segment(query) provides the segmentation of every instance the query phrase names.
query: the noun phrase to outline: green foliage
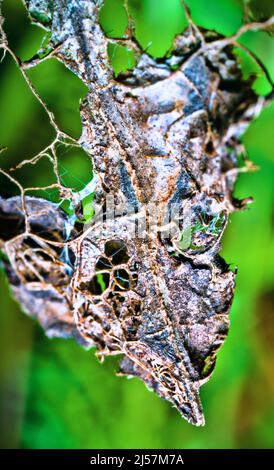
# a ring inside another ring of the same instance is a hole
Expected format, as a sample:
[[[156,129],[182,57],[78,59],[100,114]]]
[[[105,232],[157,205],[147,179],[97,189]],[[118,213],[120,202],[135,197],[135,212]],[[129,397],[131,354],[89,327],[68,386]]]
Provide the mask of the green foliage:
[[[100,11],[100,22],[107,36],[113,38],[123,38],[126,32],[136,39],[145,52],[156,58],[170,55],[173,41],[176,35],[184,31],[188,24],[182,0],[162,0],[160,9],[157,0],[106,0]],[[272,38],[266,32],[254,31],[242,35],[239,41],[247,50],[235,48],[235,53],[238,58],[239,64],[243,72],[243,76],[247,79],[251,77],[254,79],[253,89],[257,93],[264,96],[270,92],[272,88],[269,78],[273,79],[274,62],[273,43]],[[240,0],[224,0],[220,2],[216,0],[186,0],[186,4],[189,8],[193,21],[200,27],[211,30],[226,36],[234,34],[244,23],[244,2]],[[108,54],[115,76],[132,69],[135,65],[136,61],[133,50],[118,44],[110,43],[108,47]],[[252,2],[253,8],[250,12],[254,17],[256,8],[261,11],[269,12],[273,10],[272,6],[265,7],[256,0]],[[257,63],[256,57],[261,58],[264,69]],[[265,75],[265,69],[269,73],[269,77]],[[254,55],[253,59],[248,51]]]
[[[28,60],[35,54],[42,44],[46,31],[32,24],[26,12],[26,10],[22,2],[17,0],[2,0],[1,10],[4,18],[4,27],[10,47],[22,60]]]
[[[124,5],[124,0],[106,0],[100,10],[99,19],[100,19],[100,23],[106,35],[111,38],[122,38],[128,25],[128,17],[127,12]]]
[[[155,57],[161,57],[168,53],[172,45],[174,39],[176,35],[184,31],[187,25],[187,21],[184,9],[183,9],[181,0],[161,0],[161,3],[157,0],[146,0],[142,1],[128,0],[128,6],[129,12],[133,19],[134,34],[137,40],[143,49],[151,55]]]
[[[91,192],[81,200],[82,208],[82,213],[83,215],[81,220],[79,221],[82,223],[88,224],[91,220],[94,215],[93,201],[94,199],[94,192]]]
[[[92,178],[92,173],[91,160],[89,156],[85,153],[81,147],[75,146],[67,146],[59,145],[57,151],[57,156],[60,179],[62,184],[67,187],[72,189],[74,191],[81,191],[89,182]]]
[[[108,37],[115,38],[123,38],[127,26],[131,34],[139,43],[146,52],[155,57],[161,57],[168,53],[172,46],[172,43],[176,35],[183,31],[187,25],[187,21],[184,9],[183,9],[181,0],[161,0],[161,4],[156,0],[143,0],[145,1],[128,0],[125,2],[122,0],[106,0],[100,11],[100,19],[101,25]],[[116,58],[115,67],[115,74],[119,70],[118,63],[118,59]],[[127,10],[130,15],[130,20],[128,23],[128,17]],[[127,5],[127,9],[122,5]],[[120,71],[124,71],[123,67]]]
[[[49,109],[54,113],[57,123],[61,129],[77,139],[80,136],[82,127],[79,112],[79,106],[80,102],[86,95],[88,90],[78,77],[70,72],[61,62],[55,59],[49,59],[28,70],[28,75],[39,94],[45,101]]]
[[[227,36],[231,35],[237,31],[243,22],[243,2],[240,0],[223,0],[219,1],[213,0],[186,0],[186,2],[190,8],[192,19],[197,25],[207,29],[212,30]]]
[[[269,76],[267,78],[262,68],[258,69],[257,74],[258,77],[253,86],[256,92],[260,95],[264,95],[271,92],[273,87],[274,79],[274,44],[273,37],[269,33],[261,31],[250,31],[241,36],[239,43],[246,47],[252,54],[253,52],[255,58],[257,57],[263,65],[267,71]],[[245,67],[243,64],[243,70],[245,73]]]
[[[190,248],[194,250],[198,249],[203,250],[207,246],[206,244],[197,246],[193,242],[193,238],[195,234],[201,235],[199,234],[212,235],[215,239],[219,236],[223,228],[225,221],[225,215],[222,213],[211,215],[205,214],[198,212],[195,217],[193,217],[194,220],[189,221],[189,225],[186,226],[181,233],[179,243],[179,247],[182,252]]]
[[[113,68],[114,74],[116,76],[120,73],[125,72],[128,70],[132,70],[136,64],[136,60],[135,58],[134,51],[131,49],[115,43],[108,43],[108,54],[111,64]]]
[[[60,201],[59,206],[68,216],[75,218],[78,223],[87,224],[90,222],[94,215],[93,201],[94,199],[94,192],[88,188],[92,182],[92,178],[91,181],[79,192],[71,191],[71,197],[65,198]],[[78,208],[79,212],[79,203],[81,207],[81,216],[79,219],[76,214]],[[53,199],[47,198],[51,200]]]
[[[250,78],[254,80],[252,86],[253,90],[259,95],[264,96],[271,92],[272,88],[264,72],[260,66],[255,59],[242,49],[238,48],[234,48],[234,55],[238,58],[239,64],[242,70],[242,75],[245,80],[251,79]]]
[[[249,0],[248,2],[248,6],[251,11],[251,16],[256,20],[264,20],[274,15],[274,4],[273,0]]]
[[[26,158],[34,156],[53,140],[54,136],[54,132],[50,125],[47,114],[34,97],[13,60],[7,55],[0,65],[0,102],[1,116],[0,137],[1,147],[7,147],[6,151],[1,153],[1,166],[5,168],[14,166]],[[32,38],[27,37],[28,41]]]

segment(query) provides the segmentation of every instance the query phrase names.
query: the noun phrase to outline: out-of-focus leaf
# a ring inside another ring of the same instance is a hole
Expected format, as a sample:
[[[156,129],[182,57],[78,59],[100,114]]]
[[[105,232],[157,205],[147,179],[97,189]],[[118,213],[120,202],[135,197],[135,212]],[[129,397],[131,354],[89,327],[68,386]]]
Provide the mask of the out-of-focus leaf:
[[[34,156],[53,140],[54,135],[54,131],[50,125],[48,117],[46,113],[38,101],[33,95],[12,58],[7,54],[4,60],[0,65],[0,104],[1,114],[0,139],[0,145],[8,149],[0,154],[1,163],[1,167],[8,168],[14,166],[26,158]]]
[[[186,0],[186,2],[189,6],[192,18],[197,25],[207,29],[212,30],[227,36],[234,34],[240,27],[243,21],[243,2],[239,0]]]
[[[163,57],[169,50],[171,48],[174,37],[185,29],[187,25],[187,21],[181,0],[161,0],[161,3],[157,0],[147,0],[143,1],[135,0],[128,0],[129,12],[133,19],[134,27],[134,35],[144,50],[155,57]]]
[[[55,59],[49,59],[32,68],[27,71],[29,77],[34,84],[38,92],[45,101],[48,107],[54,114],[57,122],[62,130],[76,138],[80,137],[81,129],[81,123],[79,110],[80,100],[86,96],[88,90],[81,80],[69,70],[62,63]]]
[[[4,29],[11,49],[23,60],[30,59],[37,51],[40,47],[46,33],[44,29],[38,27],[32,24],[28,16],[26,9],[20,0],[3,0],[1,7],[2,13],[5,19],[4,24]]]
[[[270,79],[274,83],[274,41],[272,37],[266,32],[262,31],[250,31],[240,36],[239,43],[241,44],[251,51],[261,61],[268,72]]]
[[[128,24],[128,16],[125,8],[125,4],[124,0],[105,0],[103,5],[100,10],[99,17],[100,23],[105,33],[108,37],[115,38],[121,38],[124,34]]]
[[[254,19],[262,21],[267,19],[274,15],[274,4],[273,0],[249,0],[248,2],[248,6]]]
[[[239,48],[234,48],[234,52],[237,58],[241,68],[243,74],[243,78],[247,80],[247,79],[252,78],[254,81],[252,85],[253,90],[259,95],[264,96],[271,92],[272,88],[271,84],[267,78],[265,73],[256,60],[244,50]]]
[[[109,43],[108,48],[108,55],[112,66],[114,71],[114,75],[116,76],[120,73],[125,72],[133,69],[136,63],[135,55],[133,50],[131,49],[115,43]]]

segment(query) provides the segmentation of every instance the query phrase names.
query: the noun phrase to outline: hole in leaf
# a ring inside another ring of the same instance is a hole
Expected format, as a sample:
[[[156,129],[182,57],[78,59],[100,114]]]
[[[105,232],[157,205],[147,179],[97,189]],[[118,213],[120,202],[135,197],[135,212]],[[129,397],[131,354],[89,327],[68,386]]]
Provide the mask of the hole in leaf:
[[[112,257],[112,263],[115,265],[127,263],[129,259],[129,257],[127,253],[127,248],[125,243],[121,240],[111,240],[106,242],[105,247],[105,253],[107,257]]]
[[[110,275],[107,273],[98,273],[92,278],[88,285],[88,288],[91,294],[96,295],[100,295],[107,289],[109,285]]]
[[[248,54],[243,50],[235,47],[234,52],[236,56],[240,66],[242,74],[244,81],[253,78],[254,80],[252,86],[253,90],[259,95],[265,96],[270,92],[272,88],[264,72],[255,60]]]
[[[55,135],[54,130],[50,124],[48,116],[29,88],[16,64],[10,56],[6,53],[6,57],[0,65],[0,107],[2,116],[0,130],[0,146],[7,149],[0,154],[1,164],[1,168],[7,169],[15,166],[26,158],[31,158],[38,154],[40,151],[51,143]]]
[[[112,266],[108,259],[104,257],[100,257],[96,263],[95,267],[97,271],[98,270],[102,270],[107,269],[111,270],[112,268]]]
[[[261,62],[268,73],[270,81],[274,82],[274,46],[273,37],[265,31],[248,31],[239,38],[239,42],[251,52]],[[246,56],[242,52],[240,57],[243,64],[242,69],[246,67],[249,77],[253,73],[254,76],[258,75],[258,79],[254,82],[253,87],[257,94],[264,95],[272,91],[272,84],[270,84],[263,69],[258,64],[254,59],[252,64],[252,59],[247,59]],[[253,69],[250,70],[251,65]]]
[[[91,220],[94,214],[93,200],[94,198],[94,192],[93,192],[89,194],[82,199],[82,220],[79,222],[87,223]]]
[[[10,47],[22,61],[27,60],[34,56],[37,51],[40,47],[46,32],[45,30],[31,23],[25,7],[21,1],[15,0],[4,0],[1,5],[1,10],[2,14],[5,19],[4,24],[4,30],[7,36],[8,42]]]
[[[38,22],[42,25],[47,26],[51,23],[52,19],[53,11],[53,2],[49,1],[51,2],[48,2],[48,8],[46,8],[46,3],[43,9],[43,3],[39,1],[38,5],[39,9],[34,6],[29,5],[29,11],[31,16]]]
[[[25,231],[25,220],[22,216],[15,214],[7,214],[3,212],[0,207],[0,227],[1,239],[5,241],[9,240]]]
[[[105,0],[103,5],[100,10],[99,16],[99,20],[103,30],[108,37],[115,38],[122,38],[124,34],[128,24],[128,18],[126,10],[124,6],[124,0]]]
[[[124,290],[129,290],[130,288],[130,280],[129,273],[124,269],[117,269],[114,274],[115,280],[119,287],[123,289]]]
[[[107,48],[109,60],[110,60],[115,76],[117,76],[121,73],[134,69],[136,64],[136,60],[135,55],[133,50],[124,46],[114,43],[109,43]]]
[[[186,0],[186,2],[190,8],[191,16],[193,20],[197,25],[207,29],[217,31],[217,32],[227,36],[234,34],[241,26],[243,19],[243,2],[236,0]]]
[[[70,188],[74,191],[82,191],[92,178],[92,166],[90,157],[86,153],[81,147],[70,146],[60,145],[57,149],[58,168],[61,181],[63,185]]]
[[[57,183],[57,181],[53,171],[53,167],[51,161],[46,157],[42,157],[44,158],[39,159],[35,165],[27,164],[22,167],[17,169],[11,173],[12,175],[24,188],[35,187],[41,188]],[[34,195],[39,196],[40,188],[39,190],[31,191],[31,195],[34,196]],[[50,190],[49,195],[50,197]]]
[[[138,279],[138,275],[137,273],[133,273],[132,276],[132,282],[134,287],[136,286]]]
[[[273,15],[274,15],[274,5],[273,1],[269,0],[249,0],[248,6],[252,13],[253,18],[257,21],[258,20],[263,21],[269,18]]]
[[[0,179],[1,197],[6,198],[8,198],[14,196],[21,196],[21,193],[19,188],[15,183],[10,181],[10,180],[7,176],[2,173],[0,173]],[[1,162],[0,165],[1,167]]]
[[[172,46],[172,42],[177,34],[184,31],[188,23],[186,17],[184,9],[181,0],[157,0],[146,0],[145,2],[141,2],[134,0],[128,0],[128,6],[129,12],[134,21],[135,37],[143,49],[151,55],[155,57],[163,57]]]
[[[48,107],[53,113],[58,124],[63,131],[76,138],[80,137],[82,127],[79,110],[79,102],[86,96],[88,89],[79,78],[75,75],[63,64],[59,61],[53,58],[44,61],[26,72],[40,95],[45,101]]]

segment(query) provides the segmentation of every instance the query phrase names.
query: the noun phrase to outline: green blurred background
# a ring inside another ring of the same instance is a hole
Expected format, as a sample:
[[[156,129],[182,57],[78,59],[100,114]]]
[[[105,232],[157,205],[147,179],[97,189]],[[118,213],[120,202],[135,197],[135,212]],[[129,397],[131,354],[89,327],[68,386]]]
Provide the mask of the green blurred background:
[[[235,191],[235,197],[253,196],[255,201],[246,211],[233,214],[223,242],[222,254],[229,263],[234,263],[239,267],[236,294],[231,313],[231,329],[225,344],[218,355],[217,366],[209,382],[201,388],[201,394],[206,420],[205,428],[196,428],[185,422],[171,406],[146,389],[139,379],[116,378],[117,361],[109,357],[102,366],[98,363],[93,350],[88,352],[70,340],[48,340],[38,325],[22,313],[19,306],[10,296],[5,274],[0,269],[0,318],[1,352],[0,371],[1,447],[42,448],[272,448],[274,444],[274,245],[273,241],[274,107],[272,102],[250,126],[243,138],[249,158],[260,168],[257,172],[244,174],[239,178]],[[52,141],[54,135],[46,114],[32,95],[11,58],[6,55],[0,65],[0,146],[8,149],[1,153],[1,166],[9,167],[28,157],[33,156]],[[60,63],[52,59],[31,70],[29,75],[50,109],[54,111],[59,127],[77,139],[81,132],[79,101],[87,94],[84,85]],[[187,23],[180,0],[129,0],[128,10],[135,20],[135,36],[145,50],[157,58],[169,53],[174,35],[185,29]],[[33,56],[41,44],[46,31],[31,24],[20,0],[3,0],[4,27],[11,47],[23,61]],[[233,34],[241,24],[246,13],[246,2],[238,0],[188,0],[194,21],[201,27],[214,29],[224,35]],[[110,38],[122,37],[127,26],[127,17],[122,0],[106,0],[100,16],[101,24]],[[78,182],[85,184],[86,158],[80,150],[59,148],[61,164],[68,179],[64,184],[77,186]],[[274,80],[274,50],[273,39],[269,34],[256,32],[245,35],[241,41],[260,57]],[[24,185],[46,185],[55,181],[47,160],[41,160],[38,165],[15,173],[16,178]],[[110,46],[109,53],[115,73],[134,66],[134,53],[122,47]],[[241,55],[244,77],[259,72],[254,86],[258,94],[265,95],[272,89],[254,62]],[[251,0],[249,4],[254,19],[264,19],[273,14],[274,5],[272,0]],[[17,189],[0,178],[1,192],[8,195],[16,193]],[[43,196],[55,200],[56,194],[48,193]]]

